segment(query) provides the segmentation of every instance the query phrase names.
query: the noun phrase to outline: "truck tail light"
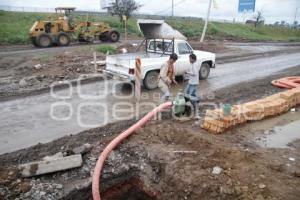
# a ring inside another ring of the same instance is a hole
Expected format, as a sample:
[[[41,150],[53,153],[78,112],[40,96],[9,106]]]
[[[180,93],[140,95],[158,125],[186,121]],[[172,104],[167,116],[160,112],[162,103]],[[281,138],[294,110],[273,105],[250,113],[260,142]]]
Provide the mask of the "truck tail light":
[[[134,74],[135,71],[134,68],[129,68],[128,74],[129,73],[130,74]]]

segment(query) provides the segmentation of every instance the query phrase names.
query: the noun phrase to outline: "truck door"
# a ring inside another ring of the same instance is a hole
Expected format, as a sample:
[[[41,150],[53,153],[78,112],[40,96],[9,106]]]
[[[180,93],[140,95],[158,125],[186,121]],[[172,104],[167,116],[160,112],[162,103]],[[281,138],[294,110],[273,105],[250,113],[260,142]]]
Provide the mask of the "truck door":
[[[190,65],[189,62],[189,56],[192,52],[193,51],[191,47],[185,42],[179,42],[177,43],[178,53],[178,59],[176,63],[175,62],[176,75],[183,75],[188,69]]]

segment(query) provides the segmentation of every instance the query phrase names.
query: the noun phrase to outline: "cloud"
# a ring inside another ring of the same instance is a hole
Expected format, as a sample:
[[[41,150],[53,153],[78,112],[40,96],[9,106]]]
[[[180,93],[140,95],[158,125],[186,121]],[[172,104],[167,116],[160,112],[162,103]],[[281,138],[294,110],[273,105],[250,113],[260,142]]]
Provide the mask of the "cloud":
[[[298,16],[297,20],[300,21],[300,0],[256,0],[256,10],[262,10],[266,21],[270,23],[283,20],[290,22],[294,21],[295,10],[298,6]],[[49,0],[45,1],[33,0],[7,0],[0,4],[5,5],[25,7],[42,7],[51,8],[59,6],[74,6],[81,10],[100,10],[100,0]],[[247,13],[245,16],[238,12],[238,0],[214,0],[218,7],[212,6],[211,18],[233,20],[234,18],[241,21],[245,17],[246,19],[252,17],[252,13]],[[175,15],[186,16],[205,17],[206,15],[209,0],[174,0],[175,8]],[[153,1],[145,0],[135,0],[144,5],[139,12],[142,13],[166,15],[171,15],[171,5],[172,0],[151,0]]]
[[[262,10],[264,14],[266,21],[271,23],[275,21],[279,21],[283,20],[291,22],[294,20],[295,8],[299,6],[299,12],[298,17],[300,14],[300,0],[256,0],[256,10]],[[235,18],[238,20],[243,20],[244,14],[238,12],[238,0],[213,0],[217,3],[212,8],[211,17],[214,18],[232,20]],[[175,15],[188,16],[205,17],[206,15],[209,0],[185,0],[185,2],[176,6],[175,7]],[[146,13],[153,14],[163,10],[163,8],[171,8],[171,0],[167,1],[159,1],[159,7],[157,4],[158,1],[154,0],[153,1],[141,0],[137,0],[141,3],[145,5],[140,11],[142,13]],[[171,9],[163,11],[159,14],[167,15],[171,15]],[[246,13],[244,18],[251,18],[253,15],[253,13]],[[182,1],[180,0],[174,0],[175,4]]]

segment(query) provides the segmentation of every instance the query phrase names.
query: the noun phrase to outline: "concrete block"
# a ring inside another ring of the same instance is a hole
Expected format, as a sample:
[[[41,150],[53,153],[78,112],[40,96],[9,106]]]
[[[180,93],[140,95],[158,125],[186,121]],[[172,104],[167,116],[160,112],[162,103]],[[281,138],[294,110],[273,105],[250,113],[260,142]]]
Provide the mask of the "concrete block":
[[[46,156],[42,159],[46,161],[52,160],[56,160],[58,158],[62,158],[63,157],[63,153],[61,152],[59,152],[51,156]]]
[[[19,165],[19,169],[22,176],[25,177],[29,177],[44,174],[60,171],[74,168],[82,166],[82,157],[80,153],[79,155],[75,155],[64,157],[60,157],[55,159],[39,161],[23,164]]]

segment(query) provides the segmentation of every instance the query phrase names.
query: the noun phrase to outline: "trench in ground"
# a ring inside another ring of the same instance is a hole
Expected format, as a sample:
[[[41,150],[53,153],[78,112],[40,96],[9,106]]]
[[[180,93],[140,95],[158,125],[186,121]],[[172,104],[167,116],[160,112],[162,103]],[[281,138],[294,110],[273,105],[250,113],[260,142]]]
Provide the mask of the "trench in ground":
[[[132,174],[128,179],[116,182],[111,186],[107,188],[103,191],[101,193],[101,199],[104,200],[142,200],[140,199],[147,200],[152,200],[156,199],[156,194],[153,190],[149,189],[145,189],[147,188],[139,176]],[[91,185],[87,186],[89,187],[85,187],[72,192],[68,196],[64,197],[64,199],[73,200],[88,200],[92,199],[92,192]]]

